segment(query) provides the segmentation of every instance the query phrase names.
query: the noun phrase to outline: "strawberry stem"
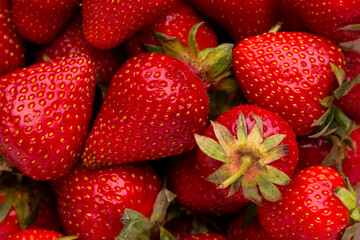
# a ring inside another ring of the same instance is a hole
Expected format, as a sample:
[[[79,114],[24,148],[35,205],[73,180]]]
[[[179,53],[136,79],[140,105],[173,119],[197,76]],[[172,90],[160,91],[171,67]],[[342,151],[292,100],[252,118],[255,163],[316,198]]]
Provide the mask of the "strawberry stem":
[[[219,187],[224,189],[225,188],[229,186],[233,183],[245,173],[249,168],[252,165],[253,161],[252,157],[244,155],[241,159],[241,167],[233,174],[222,183]]]

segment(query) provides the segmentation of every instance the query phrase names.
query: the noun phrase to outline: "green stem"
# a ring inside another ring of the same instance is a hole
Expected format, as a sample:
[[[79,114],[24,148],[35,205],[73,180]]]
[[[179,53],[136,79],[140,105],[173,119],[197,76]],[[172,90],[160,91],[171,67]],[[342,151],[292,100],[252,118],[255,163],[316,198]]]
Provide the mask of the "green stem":
[[[241,158],[242,163],[239,169],[222,183],[219,187],[224,189],[233,183],[239,178],[246,172],[253,162],[253,161],[252,157],[246,155]]]

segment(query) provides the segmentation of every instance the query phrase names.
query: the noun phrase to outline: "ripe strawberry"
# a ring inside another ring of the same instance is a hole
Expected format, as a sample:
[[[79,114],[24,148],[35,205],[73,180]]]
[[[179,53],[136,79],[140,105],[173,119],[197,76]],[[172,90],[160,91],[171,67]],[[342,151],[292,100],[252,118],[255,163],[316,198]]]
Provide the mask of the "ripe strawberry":
[[[286,120],[293,128],[296,134],[300,136],[308,135],[315,131],[316,127],[312,126],[324,113],[328,109],[319,102],[331,94],[339,85],[330,65],[331,63],[341,68],[344,68],[344,58],[339,47],[333,42],[323,37],[307,33],[297,32],[279,32],[277,33],[270,33],[249,38],[240,42],[233,51],[233,65],[236,77],[238,81],[246,99],[251,103],[268,109],[278,114]]]
[[[50,1],[44,0],[32,0],[28,1],[18,0],[11,0],[12,4],[12,17],[17,30],[25,39],[38,44],[45,44],[51,42],[68,22],[73,14],[77,11],[80,1],[78,0],[54,0]]]
[[[0,240],[7,240],[12,236],[25,228],[29,229],[40,228],[53,230],[57,231],[60,230],[60,222],[56,207],[53,203],[51,192],[45,185],[24,177],[23,181],[16,181],[15,177],[6,175],[3,172],[0,185],[0,203],[1,208],[0,219]]]
[[[299,22],[306,27],[312,32],[324,36],[337,42],[345,42],[350,40],[354,40],[360,37],[360,32],[348,30],[341,30],[341,28],[351,24],[356,24],[360,23],[360,11],[355,6],[360,5],[360,0],[344,0],[340,1],[332,0],[328,1],[316,0],[312,1],[302,0],[299,1],[295,0],[281,0],[281,4],[290,14],[297,13],[292,16],[294,20]]]
[[[49,230],[39,229],[26,229],[28,230],[24,230],[10,237],[10,240],[55,240],[62,239],[60,240],[71,239],[76,239],[74,238],[61,238],[64,237],[63,235],[57,232]]]
[[[116,49],[109,51],[101,51],[91,46],[86,40],[83,34],[82,29],[82,21],[80,17],[73,21],[70,25],[66,27],[62,33],[50,44],[44,48],[41,52],[37,54],[35,62],[42,62],[48,59],[54,59],[66,56],[70,54],[84,53],[92,57],[96,64],[97,69],[99,75],[100,83],[107,86],[113,77],[120,66],[125,60],[125,58],[119,50],[120,49]]]
[[[234,202],[222,196],[216,188],[217,186],[205,180],[206,177],[195,167],[194,162],[196,155],[196,151],[194,150],[178,156],[170,162],[169,168],[167,172],[169,189],[177,195],[176,200],[182,205],[199,214],[210,214],[212,215],[229,214],[237,212],[242,209],[245,205],[244,203]]]
[[[13,72],[0,78],[0,151],[10,163],[14,165],[23,173],[37,180],[48,180],[58,178],[68,171],[78,159],[88,132],[91,117],[93,102],[96,77],[96,70],[93,61],[85,55],[67,57],[49,62],[37,64]]]
[[[188,35],[193,26],[198,23],[204,21],[202,17],[190,7],[187,3],[181,0],[165,14],[149,25],[145,28],[139,31],[127,40],[124,43],[124,48],[128,56],[131,57],[143,52],[142,47],[140,43],[147,44],[158,45],[151,32],[150,29],[166,34],[166,35],[178,38],[181,42],[187,45]],[[217,46],[217,36],[215,32],[211,27],[211,26],[205,23],[200,26],[196,38],[200,50]]]
[[[353,120],[360,121],[360,101],[357,100],[360,98],[360,84],[356,84],[358,85],[353,86],[350,91],[339,99],[335,101],[335,104],[348,116]],[[360,79],[360,53],[356,51],[344,51],[345,58],[346,62],[345,71],[345,81],[349,81],[357,77],[359,83]]]
[[[11,19],[10,6],[10,0],[2,0],[0,3],[0,55],[1,55],[0,62],[0,76],[4,75],[23,66],[25,63],[24,55],[25,51],[23,40],[16,31]]]
[[[82,13],[84,28],[84,33],[86,38],[90,44],[99,49],[106,50],[111,49],[121,44],[125,39],[130,37],[138,31],[143,28],[168,11],[177,2],[174,0],[162,0],[140,1],[129,1],[125,0],[113,1],[108,0],[104,1],[96,0],[83,0],[82,5]]]
[[[258,206],[258,216],[261,224],[269,235],[277,239],[286,239],[290,240],[294,239],[316,239],[320,240],[335,239],[340,239],[345,229],[350,225],[350,212],[341,201],[333,192],[338,187],[345,188],[345,183],[341,176],[334,170],[328,167],[314,166],[303,170],[293,175],[291,183],[283,190],[283,197],[280,201],[266,204],[262,206]]]
[[[244,202],[252,201],[256,203],[261,203],[265,200],[270,201],[276,201],[281,198],[281,194],[278,188],[282,185],[286,185],[290,180],[291,176],[295,170],[298,160],[298,150],[295,135],[293,130],[286,121],[277,115],[263,108],[252,105],[241,105],[231,109],[219,116],[211,126],[206,129],[204,136],[195,135],[195,138],[200,150],[193,164],[207,177],[207,180],[217,185],[219,193],[233,201]]]
[[[114,239],[120,232],[123,226],[120,220],[125,208],[127,208],[137,211],[147,217],[151,215],[156,197],[161,187],[161,183],[154,170],[148,163],[137,163],[135,164],[126,164],[111,168],[104,168],[91,170],[79,164],[72,169],[69,174],[58,180],[58,209],[65,232],[69,235],[77,235],[80,239]]]
[[[202,13],[214,20],[227,31],[230,36],[237,42],[241,41],[242,39],[269,31],[278,21],[276,7],[276,1],[270,0],[247,1],[229,0],[225,1],[221,0],[199,0],[195,1],[187,1]]]
[[[187,237],[183,238],[183,240],[229,240],[226,237],[217,233],[196,233],[198,234],[194,234]]]

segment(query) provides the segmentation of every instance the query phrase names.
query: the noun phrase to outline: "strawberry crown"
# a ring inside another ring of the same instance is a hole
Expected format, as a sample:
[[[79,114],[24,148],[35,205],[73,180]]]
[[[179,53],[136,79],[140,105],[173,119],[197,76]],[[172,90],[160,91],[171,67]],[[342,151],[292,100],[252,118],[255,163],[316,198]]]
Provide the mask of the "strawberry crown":
[[[263,196],[267,200],[272,202],[280,200],[282,196],[280,191],[276,185],[287,185],[290,181],[289,175],[270,165],[273,162],[278,160],[287,155],[288,146],[280,144],[287,135],[282,134],[272,135],[264,139],[263,134],[263,123],[260,117],[256,115],[251,115],[256,122],[249,134],[248,133],[244,115],[240,111],[237,127],[236,137],[232,135],[229,129],[219,123],[211,122],[218,142],[211,138],[195,134],[195,139],[200,149],[208,156],[223,163],[221,167],[209,176],[208,175],[207,180],[217,185],[219,189],[224,189],[230,186],[228,197],[232,195],[241,188],[242,188],[245,197],[257,204],[261,204]]]

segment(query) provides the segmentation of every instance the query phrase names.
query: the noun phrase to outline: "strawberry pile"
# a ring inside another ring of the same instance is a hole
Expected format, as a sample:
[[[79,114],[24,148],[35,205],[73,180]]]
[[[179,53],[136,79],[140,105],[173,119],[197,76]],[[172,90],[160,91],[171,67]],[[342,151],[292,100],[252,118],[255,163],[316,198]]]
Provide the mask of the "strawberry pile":
[[[0,240],[14,239],[149,240],[237,240],[241,239],[340,240],[354,239],[360,222],[360,208],[356,204],[356,191],[360,182],[360,46],[360,0],[325,1],[283,0],[238,1],[234,0],[156,0],[146,1],[124,0],[113,1],[107,0],[0,0]]]

